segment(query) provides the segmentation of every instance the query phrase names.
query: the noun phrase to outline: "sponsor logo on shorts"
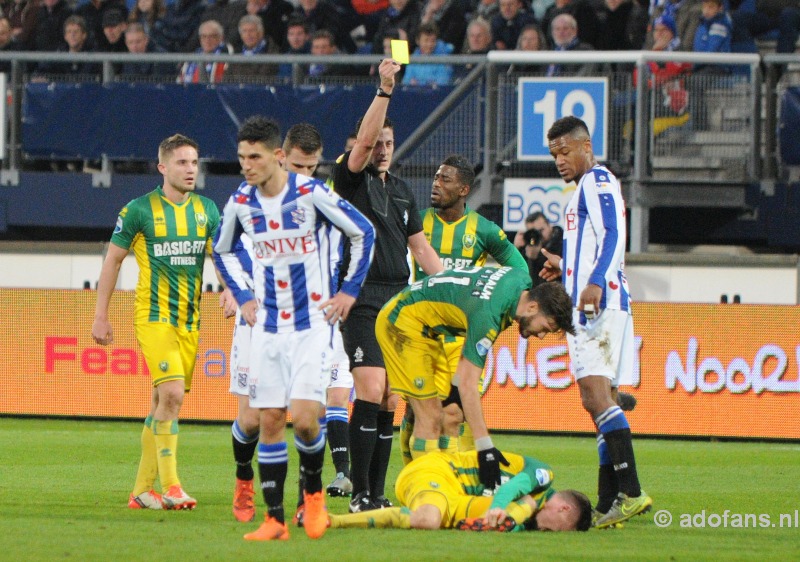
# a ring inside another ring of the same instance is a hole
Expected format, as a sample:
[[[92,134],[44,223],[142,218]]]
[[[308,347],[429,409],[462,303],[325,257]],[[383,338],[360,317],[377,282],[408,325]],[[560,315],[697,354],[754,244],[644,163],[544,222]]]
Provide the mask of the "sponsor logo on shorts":
[[[487,355],[491,347],[492,343],[490,339],[485,337],[477,342],[476,346],[476,350],[479,356],[483,357]]]
[[[438,489],[440,485],[439,484],[439,483],[435,481],[431,481],[430,483],[429,481],[429,486],[434,489]]]
[[[330,372],[330,377],[331,381],[337,381],[338,379],[338,368],[332,368]]]
[[[256,384],[250,384],[249,389],[249,398],[255,400],[257,396],[256,389]]]
[[[358,346],[354,354],[354,362],[359,363],[363,362],[364,353],[362,349]]]
[[[246,372],[238,372],[237,375],[237,383],[240,389],[241,388],[246,388],[247,386],[247,381],[248,377]]]
[[[163,361],[159,363],[159,369],[163,372],[167,372],[169,365],[167,361]]]

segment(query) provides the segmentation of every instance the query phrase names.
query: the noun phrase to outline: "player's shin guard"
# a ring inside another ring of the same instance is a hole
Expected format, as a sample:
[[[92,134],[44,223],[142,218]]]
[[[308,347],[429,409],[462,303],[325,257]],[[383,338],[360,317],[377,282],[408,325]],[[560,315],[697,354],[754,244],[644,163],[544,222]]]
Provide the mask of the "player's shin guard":
[[[337,473],[342,473],[345,477],[349,478],[350,474],[349,463],[349,444],[348,413],[346,408],[334,407],[326,408],[327,436],[332,459]]]
[[[394,418],[394,411],[379,411],[377,419],[377,439],[369,471],[369,487],[372,498],[378,498],[384,496],[385,480],[390,460],[394,430],[393,422]]]
[[[180,485],[177,470],[178,419],[158,421],[154,419],[151,426],[153,431],[155,444],[157,452],[157,463],[162,489],[166,491],[173,486]]]
[[[310,442],[306,442],[295,435],[295,445],[298,451],[300,459],[300,470],[305,491],[310,494],[316,493],[322,490],[322,469],[324,460],[325,448],[325,434],[321,432]]]
[[[639,497],[641,493],[635,461],[629,424],[622,410],[617,406],[612,406],[598,416],[594,421],[608,448],[608,452],[618,481],[619,491],[630,497]]]
[[[158,474],[157,450],[153,433],[151,426],[152,422],[152,416],[148,416],[145,420],[141,435],[141,448],[142,452],[132,495],[137,496],[152,489]]]
[[[252,465],[252,461],[258,442],[259,433],[257,432],[252,435],[247,435],[242,429],[236,420],[232,423],[232,442],[234,459],[236,464],[236,478],[240,480],[253,480],[254,476],[254,471]]]
[[[330,515],[331,528],[395,528],[410,529],[410,512],[408,508],[402,507],[387,508],[343,515]]]
[[[413,459],[411,451],[411,442],[414,429],[414,420],[410,404],[406,404],[406,409],[404,417],[401,422],[399,434],[402,459],[404,465],[409,464]]]
[[[353,484],[353,497],[364,491],[369,491],[369,479],[370,467],[377,440],[377,421],[380,404],[355,399],[349,426],[351,469],[351,480]]]
[[[268,510],[268,515],[281,523],[285,522],[283,501],[284,497],[284,488],[288,466],[288,449],[286,441],[272,444],[259,443],[257,449],[262,495]]]
[[[598,501],[595,510],[603,514],[607,513],[611,506],[619,491],[618,481],[614,469],[608,449],[602,434],[598,434],[597,439],[597,443],[599,458],[598,483]]]

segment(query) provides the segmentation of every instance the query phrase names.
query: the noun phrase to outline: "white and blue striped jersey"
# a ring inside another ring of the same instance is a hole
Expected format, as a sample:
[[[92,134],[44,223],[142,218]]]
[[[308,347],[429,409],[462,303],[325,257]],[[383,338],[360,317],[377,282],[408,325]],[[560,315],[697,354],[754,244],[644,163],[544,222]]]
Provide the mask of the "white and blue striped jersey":
[[[257,323],[268,333],[284,333],[324,326],[324,314],[317,306],[330,298],[332,291],[330,264],[329,232],[334,224],[351,240],[353,258],[339,290],[356,298],[370,266],[374,241],[374,230],[368,219],[318,180],[290,172],[287,182],[280,194],[274,197],[264,197],[255,186],[242,183],[226,204],[214,247],[214,261],[226,284],[231,290],[239,305],[256,298],[259,304]],[[234,248],[243,232],[253,241],[253,278],[255,293],[244,283],[243,267]]]
[[[562,275],[564,285],[574,304],[578,304],[580,295],[587,284],[596,284],[603,289],[600,305],[600,309],[616,309],[630,312],[630,294],[624,271],[624,262],[626,242],[626,230],[625,207],[619,183],[615,176],[605,167],[596,165],[583,175],[566,209],[565,216]]]

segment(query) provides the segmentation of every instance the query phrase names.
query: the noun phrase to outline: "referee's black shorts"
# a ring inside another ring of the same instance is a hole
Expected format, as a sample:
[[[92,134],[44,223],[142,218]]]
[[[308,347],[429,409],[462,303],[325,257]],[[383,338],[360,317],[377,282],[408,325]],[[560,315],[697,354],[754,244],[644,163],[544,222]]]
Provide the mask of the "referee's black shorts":
[[[376,367],[385,368],[383,356],[375,335],[375,325],[378,313],[385,303],[406,287],[406,283],[400,284],[364,284],[358,298],[347,319],[341,326],[345,350],[348,356],[351,369],[359,367]]]

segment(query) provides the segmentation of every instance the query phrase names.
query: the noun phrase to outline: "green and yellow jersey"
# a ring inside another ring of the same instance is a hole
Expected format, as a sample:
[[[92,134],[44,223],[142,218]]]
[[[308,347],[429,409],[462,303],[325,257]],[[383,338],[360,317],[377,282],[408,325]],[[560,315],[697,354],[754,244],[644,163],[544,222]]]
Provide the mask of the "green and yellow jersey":
[[[542,507],[544,503],[554,492],[550,487],[553,480],[553,473],[548,465],[534,458],[504,451],[503,454],[509,464],[501,464],[501,485],[497,490],[493,498],[491,506],[505,508],[518,499],[525,495],[530,494],[537,503],[536,511]],[[456,453],[451,455],[450,465],[461,485],[465,494],[478,496],[482,495],[484,488],[479,479],[479,465],[476,451],[469,451]]]
[[[206,254],[211,252],[212,245],[220,220],[218,208],[212,200],[192,192],[184,203],[176,204],[167,199],[160,185],[155,190],[128,203],[119,214],[111,242],[124,249],[132,249],[140,269],[136,291],[134,311],[134,324],[154,322],[166,323],[192,331],[199,330],[199,306],[202,289],[203,270]]]
[[[401,323],[405,333],[416,333],[423,337],[435,338],[450,337],[465,337],[462,353],[464,357],[476,366],[483,367],[487,355],[498,334],[512,324],[521,293],[533,286],[528,271],[514,268],[475,267],[467,269],[446,270],[412,284],[390,300],[385,306],[389,322],[394,325]]]
[[[504,231],[496,224],[468,208],[459,220],[452,222],[443,221],[434,208],[429,208],[420,212],[426,238],[441,259],[445,269],[465,268],[485,265],[488,256],[494,258],[500,266],[509,266],[528,272],[527,263],[520,253],[508,239]],[[414,263],[414,280],[420,280],[426,275],[419,265]]]

